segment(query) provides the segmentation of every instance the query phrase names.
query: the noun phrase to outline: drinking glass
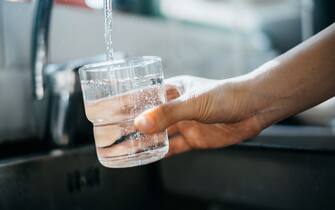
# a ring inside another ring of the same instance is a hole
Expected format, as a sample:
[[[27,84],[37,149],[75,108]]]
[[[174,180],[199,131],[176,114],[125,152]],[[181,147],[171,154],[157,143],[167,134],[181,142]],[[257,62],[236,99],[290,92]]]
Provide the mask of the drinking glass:
[[[166,96],[163,81],[164,77],[160,58],[152,56],[150,57],[137,57],[92,64],[82,67],[79,71],[87,119],[92,122],[94,126],[94,135],[97,153],[98,158],[102,165],[111,168],[120,168],[137,166],[147,164],[162,159],[168,151],[169,145],[166,131],[159,133],[149,135],[141,133],[134,127],[134,119],[144,111],[162,104],[166,102]]]

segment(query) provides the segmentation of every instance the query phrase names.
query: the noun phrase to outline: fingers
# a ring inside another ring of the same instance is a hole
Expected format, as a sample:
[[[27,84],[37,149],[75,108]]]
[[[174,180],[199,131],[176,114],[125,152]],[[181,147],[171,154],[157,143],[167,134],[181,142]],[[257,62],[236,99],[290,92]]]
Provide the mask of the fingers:
[[[169,100],[175,99],[179,97],[183,94],[185,90],[184,90],[185,88],[182,82],[179,77],[172,78],[165,80],[165,87],[167,95],[168,102]]]
[[[189,120],[193,119],[195,115],[193,109],[194,104],[190,101],[186,101],[177,99],[177,100],[172,101],[154,108],[146,111],[141,114],[135,119],[134,123],[137,129],[139,129],[141,132],[149,134],[163,131],[170,126],[182,120]]]
[[[175,86],[177,85],[168,84],[165,86],[167,95],[167,100],[170,101],[179,97],[181,94],[177,87]],[[178,127],[175,125],[170,126],[167,130],[169,136],[172,136],[178,133],[179,131],[178,132]]]
[[[134,95],[128,94],[122,94],[124,95],[119,95],[104,99],[91,102],[86,102],[85,105],[86,114],[89,120],[94,123],[100,123],[105,121],[109,122],[112,118],[114,122],[123,121],[129,118],[129,115],[133,112],[134,108],[135,101],[134,100]],[[140,96],[137,97],[140,98]]]
[[[170,139],[169,144],[169,151],[166,157],[168,157],[185,152],[190,151],[192,148],[188,145],[186,140],[181,134]]]
[[[160,105],[159,106],[145,111],[141,114],[134,120],[134,124],[137,129],[143,133],[150,134],[164,131],[168,127],[180,121],[189,120],[198,120],[208,122],[213,108],[213,99],[210,94],[207,94],[207,89],[203,89],[200,93],[197,89],[188,90],[186,94],[183,94],[184,82],[188,83],[187,82],[187,77],[178,77],[167,80],[166,85],[166,90],[169,101],[168,103]]]
[[[180,86],[177,82],[168,82],[165,86],[167,98],[168,101],[171,101],[179,97],[180,97],[181,93],[180,88],[177,87]],[[169,135],[173,135],[177,133],[178,132],[178,128],[175,126],[171,126],[168,130]],[[138,119],[137,122],[138,124]],[[135,125],[136,127],[136,122]]]
[[[107,126],[94,126],[94,131],[95,143],[97,147],[106,147],[112,145],[119,139],[124,135],[125,135],[124,132],[125,129],[121,126],[109,125],[105,125]],[[127,128],[128,130],[132,128],[129,125]]]
[[[173,136],[177,134],[178,132],[179,134],[179,130],[177,125],[173,125],[169,127],[167,131],[168,131],[168,136]]]
[[[194,121],[183,121],[171,126],[168,130],[170,138],[170,150],[168,156],[188,151],[194,149],[209,149],[225,147],[239,143],[246,139],[248,139],[258,135],[261,130],[261,126],[260,128],[256,117],[252,117],[244,120],[240,122],[231,124],[207,124],[201,123]]]
[[[178,89],[177,88],[177,87],[169,85],[164,86],[166,87],[166,93],[168,101],[170,101],[177,98],[181,95]]]
[[[178,92],[179,95],[181,95],[185,92],[185,88],[184,84],[181,80],[180,78],[172,78],[168,79],[164,81],[166,89],[169,90],[171,89]]]
[[[85,108],[88,119],[94,123],[101,123],[104,121],[111,122],[109,121],[117,122],[127,120],[130,116],[137,115],[141,113],[145,110],[156,106],[162,103],[163,99],[162,98],[161,90],[154,87],[148,87],[139,91],[134,91],[123,94],[107,97],[103,99],[85,103]],[[178,90],[173,90],[171,86],[169,89],[170,91],[169,97],[173,99],[178,97]]]

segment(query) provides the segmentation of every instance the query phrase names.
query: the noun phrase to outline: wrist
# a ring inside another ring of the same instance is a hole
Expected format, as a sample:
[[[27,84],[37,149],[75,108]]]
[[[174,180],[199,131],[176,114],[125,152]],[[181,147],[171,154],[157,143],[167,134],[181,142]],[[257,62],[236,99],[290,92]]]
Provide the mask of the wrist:
[[[269,81],[268,78],[272,75],[256,74],[250,74],[245,76],[241,85],[244,93],[243,97],[250,102],[249,103],[252,110],[252,115],[257,119],[259,123],[261,128],[264,129],[275,123],[276,123],[286,118],[292,114],[290,108],[294,102],[291,92],[287,87],[278,85],[273,81]]]

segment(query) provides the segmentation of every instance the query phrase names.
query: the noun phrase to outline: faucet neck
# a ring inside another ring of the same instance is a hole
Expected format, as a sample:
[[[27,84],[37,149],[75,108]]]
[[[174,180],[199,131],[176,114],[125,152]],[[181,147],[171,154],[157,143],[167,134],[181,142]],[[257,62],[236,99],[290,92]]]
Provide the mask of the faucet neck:
[[[33,94],[35,99],[39,100],[43,99],[44,95],[44,69],[48,62],[49,48],[49,36],[50,22],[53,4],[53,0],[36,0],[36,5],[34,13],[33,27],[32,31],[31,50],[32,50],[31,55],[32,82],[33,90]]]

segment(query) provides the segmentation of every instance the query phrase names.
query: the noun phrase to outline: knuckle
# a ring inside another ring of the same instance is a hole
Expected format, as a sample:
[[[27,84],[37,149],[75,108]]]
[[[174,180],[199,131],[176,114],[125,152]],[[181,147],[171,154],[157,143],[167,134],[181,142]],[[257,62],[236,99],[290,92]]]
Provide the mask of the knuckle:
[[[208,148],[207,142],[203,139],[205,139],[204,133],[202,133],[201,129],[198,124],[191,121],[186,123],[189,125],[184,125],[188,127],[187,131],[188,132],[183,134],[186,136],[187,136],[189,146],[193,149],[203,149]]]
[[[199,128],[198,130],[197,126],[193,125],[193,126],[189,128],[188,133],[189,136],[193,139],[195,139],[199,137]]]
[[[243,138],[243,141],[246,138],[251,138],[256,136],[261,133],[261,132],[263,129],[256,116],[253,117],[249,119],[248,122],[243,128],[242,132],[243,134],[241,138]]]
[[[157,123],[161,126],[159,127],[164,127],[168,125],[173,117],[173,111],[171,106],[168,102],[167,104],[162,105],[157,108],[159,110],[157,110],[159,114],[158,113],[158,118],[156,119],[156,123]]]
[[[250,133],[254,135],[252,136],[256,136],[263,130],[261,125],[260,124],[257,120],[257,119],[256,117],[254,121],[256,121],[250,125],[249,128],[248,127]]]

